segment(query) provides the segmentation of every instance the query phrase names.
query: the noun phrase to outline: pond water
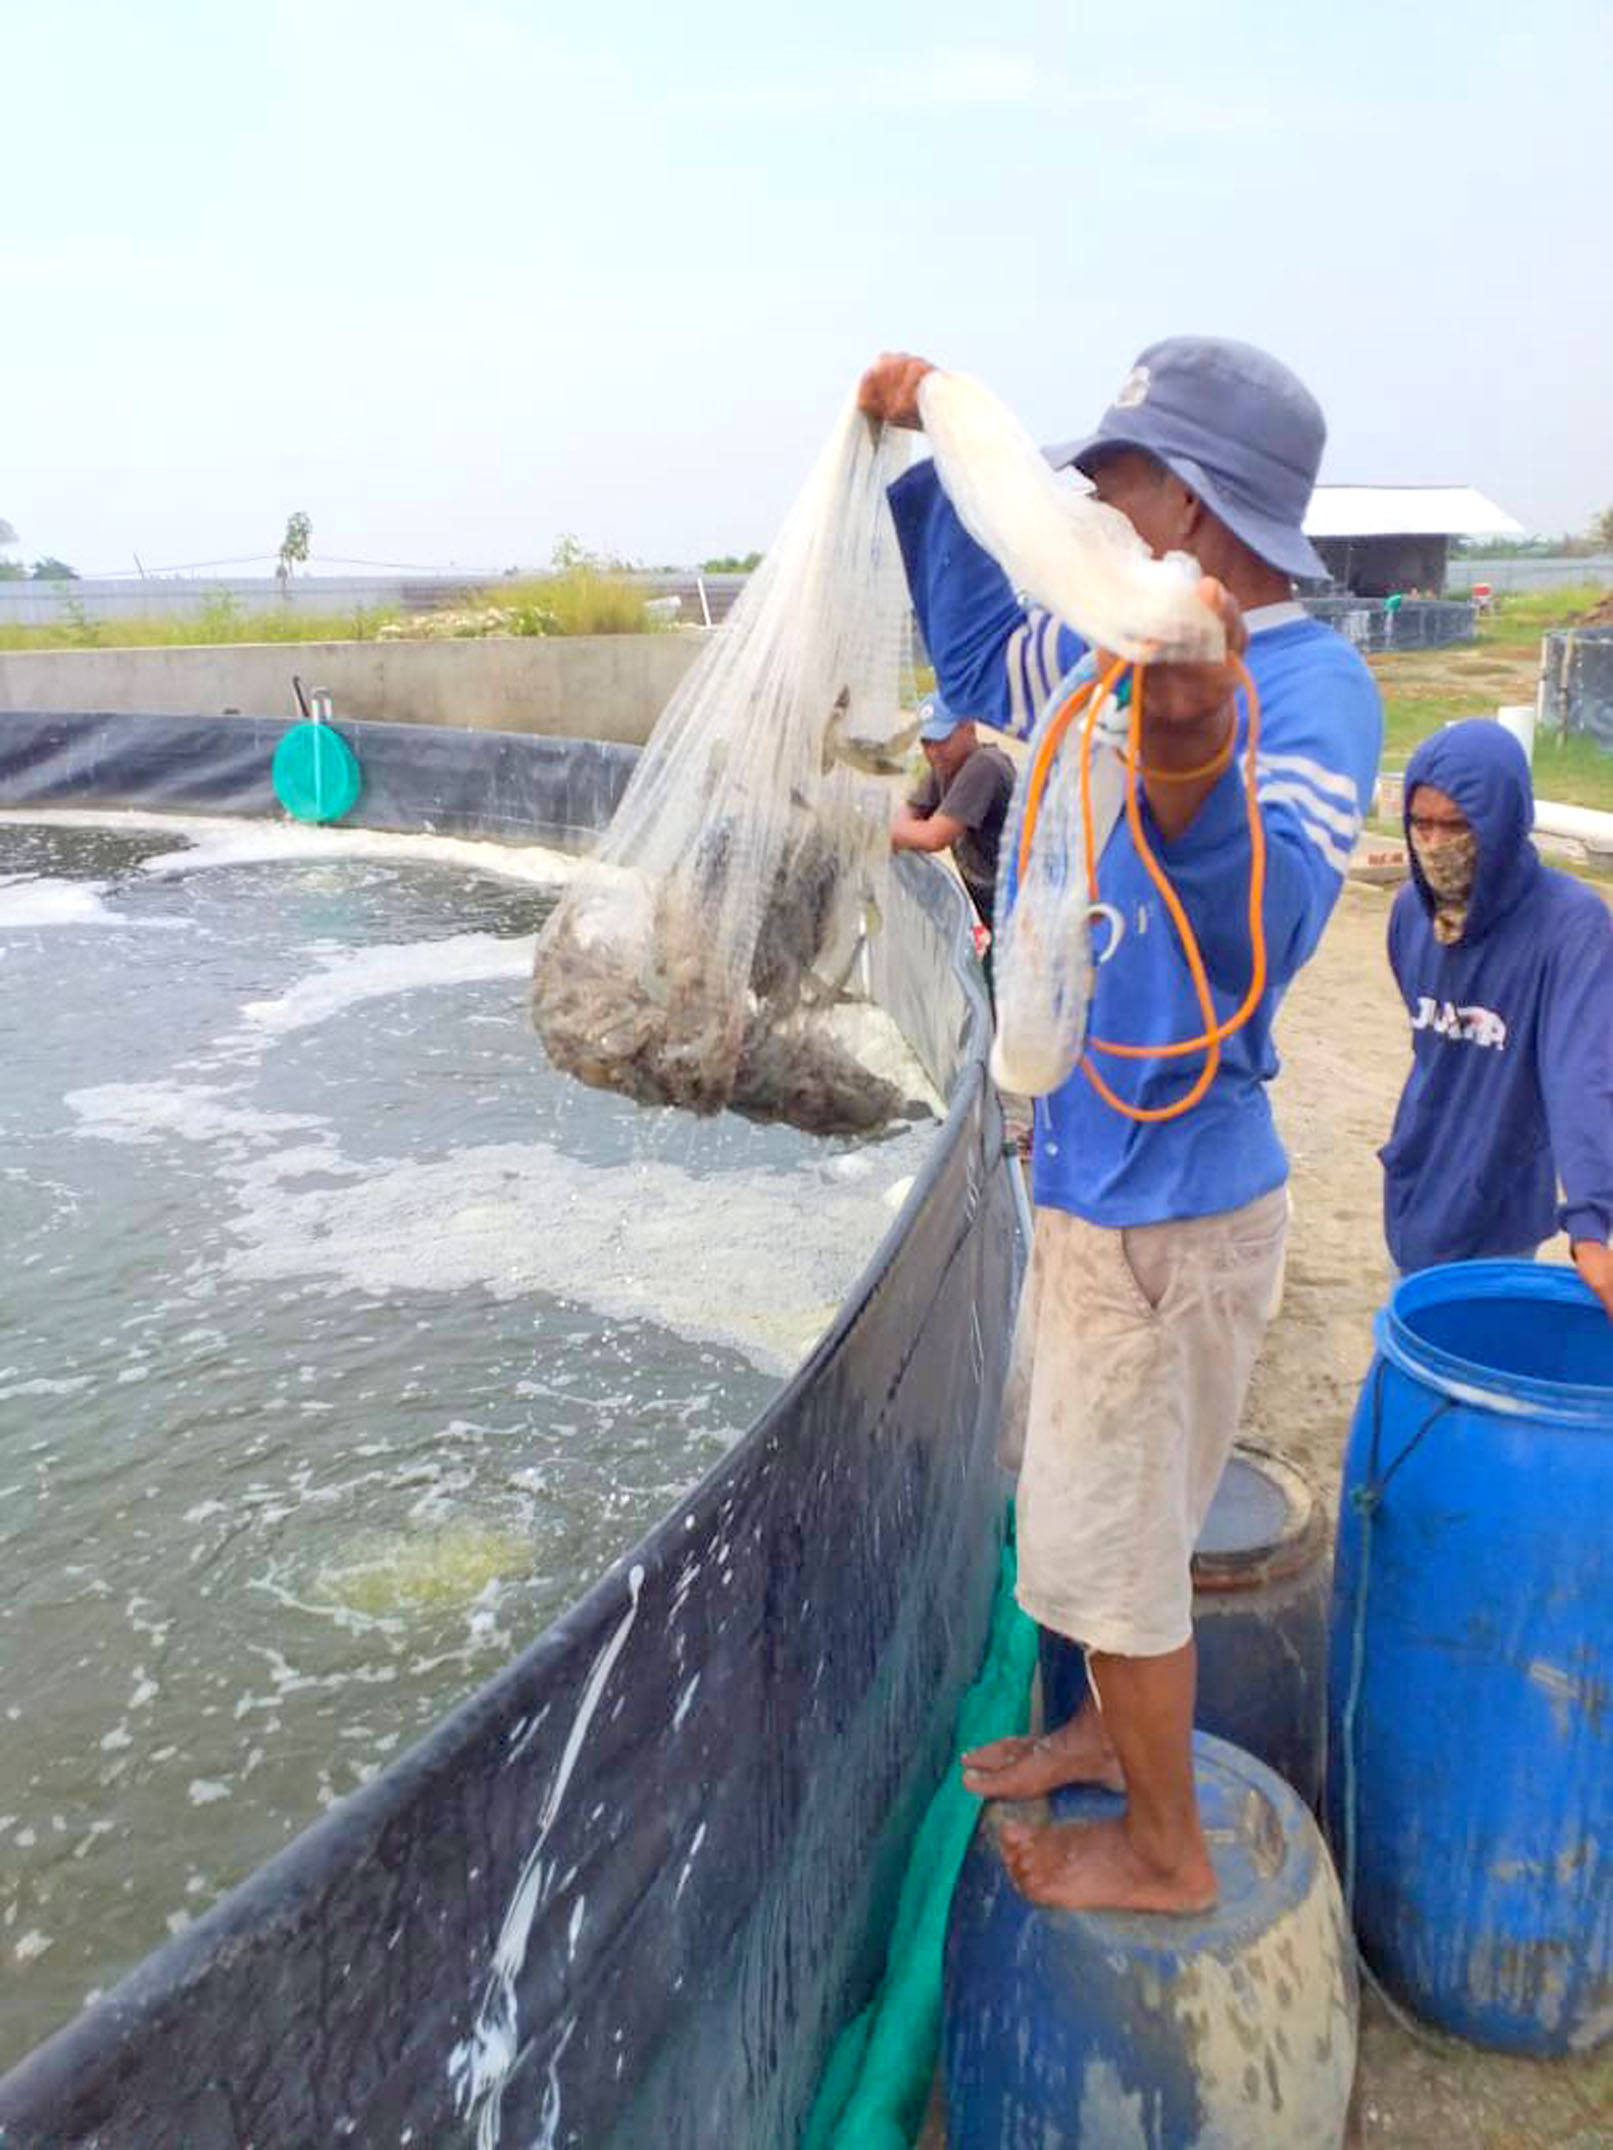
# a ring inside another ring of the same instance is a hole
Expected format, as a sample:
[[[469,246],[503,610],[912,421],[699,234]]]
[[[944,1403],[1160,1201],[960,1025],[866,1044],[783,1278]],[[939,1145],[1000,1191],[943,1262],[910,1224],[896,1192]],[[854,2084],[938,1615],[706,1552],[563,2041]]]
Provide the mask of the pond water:
[[[0,1215],[6,1263],[0,1353],[0,2066],[8,2063],[412,1741],[530,1640],[723,1454],[821,1332],[890,1224],[935,1128],[921,1115],[875,1144],[816,1141],[787,1129],[643,1111],[551,1072],[525,1018],[533,936],[570,864],[552,853],[267,826],[62,814],[0,818]],[[876,1047],[916,1096],[926,1087],[891,1032]]]

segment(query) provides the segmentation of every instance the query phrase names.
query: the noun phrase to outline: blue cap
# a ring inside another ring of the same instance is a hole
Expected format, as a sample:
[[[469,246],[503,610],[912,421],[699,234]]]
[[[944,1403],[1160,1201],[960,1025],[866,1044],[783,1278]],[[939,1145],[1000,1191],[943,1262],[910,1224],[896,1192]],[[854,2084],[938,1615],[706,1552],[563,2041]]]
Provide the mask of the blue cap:
[[[951,711],[938,694],[926,698],[920,706],[919,714],[921,719],[919,737],[922,742],[936,743],[947,738],[962,725],[972,721]]]
[[[1326,438],[1325,419],[1313,396],[1287,367],[1254,346],[1221,338],[1175,337],[1153,344],[1140,355],[1093,435],[1045,450],[1053,467],[1084,466],[1107,447],[1136,447],[1159,460],[1204,501],[1207,508],[1262,559],[1297,579],[1326,579],[1329,571],[1302,531]]]

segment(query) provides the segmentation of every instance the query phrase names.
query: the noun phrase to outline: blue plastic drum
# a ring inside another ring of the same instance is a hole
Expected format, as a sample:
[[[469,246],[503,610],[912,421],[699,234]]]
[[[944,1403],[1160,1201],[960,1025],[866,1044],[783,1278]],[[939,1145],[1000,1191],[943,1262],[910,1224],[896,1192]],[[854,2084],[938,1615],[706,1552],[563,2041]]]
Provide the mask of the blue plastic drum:
[[[1197,1726],[1243,1748],[1276,1769],[1313,1809],[1320,1806],[1324,1775],[1328,1606],[1331,1579],[1326,1519],[1311,1482],[1283,1458],[1252,1444],[1238,1444],[1230,1458],[1195,1550],[1193,1619],[1198,1649]],[[1044,1629],[1040,1649],[1044,1720],[1054,1726],[1072,1715],[1087,1691],[1082,1652],[1063,1638]]]
[[[1357,2046],[1354,1958],[1336,1880],[1317,1825],[1294,1791],[1256,1759],[1201,1733],[1194,1738],[1198,1795],[1220,1887],[1219,1906],[1200,1917],[1045,1911],[1019,1896],[997,1851],[990,1809],[975,1838],[953,1897],[946,1949],[943,2037],[948,2150],[1215,2150],[1258,2145],[1283,2150],[1336,2150],[1344,2135]],[[1120,1811],[1118,1796],[1085,1789],[1056,1796],[1053,1810],[1072,1820]]]
[[[1613,2031],[1613,1353],[1613,1323],[1571,1271],[1514,1261],[1436,1267],[1403,1281],[1376,1324],[1377,1354],[1356,1410],[1346,1463],[1331,1625],[1329,1827],[1365,1956],[1393,1993],[1430,2022],[1478,2043],[1539,2056],[1589,2048]]]

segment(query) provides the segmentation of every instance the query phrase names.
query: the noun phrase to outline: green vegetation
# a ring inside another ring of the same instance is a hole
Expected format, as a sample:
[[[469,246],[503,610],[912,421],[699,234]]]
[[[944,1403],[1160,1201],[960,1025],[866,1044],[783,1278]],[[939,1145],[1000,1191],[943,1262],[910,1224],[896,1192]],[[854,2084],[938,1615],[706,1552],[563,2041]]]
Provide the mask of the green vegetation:
[[[46,581],[78,580],[77,572],[68,564],[53,556],[45,556],[26,568],[19,562],[0,561],[0,581],[12,582],[25,580]]]
[[[755,551],[743,556],[732,555],[716,556],[699,562],[699,572],[704,574],[733,573],[750,574],[759,566],[763,557],[762,552]]]
[[[1553,589],[1500,593],[1491,612],[1479,620],[1478,645],[1481,649],[1504,650],[1513,654],[1526,654],[1532,662],[1538,660],[1540,636],[1551,630],[1576,624],[1610,595],[1601,584],[1571,582]]]
[[[1533,703],[1538,683],[1540,639],[1549,630],[1575,624],[1608,594],[1596,587],[1581,585],[1546,591],[1504,594],[1491,614],[1480,620],[1477,644],[1459,648],[1380,656],[1370,660],[1385,700],[1386,726],[1384,762],[1389,769],[1401,768],[1416,743],[1444,724],[1460,717],[1492,713],[1498,705]],[[1587,737],[1540,736],[1536,739],[1534,772],[1537,793],[1563,803],[1613,811],[1613,756]]]
[[[283,585],[287,583],[298,566],[306,567],[310,555],[311,537],[311,520],[305,511],[295,511],[288,518],[277,556],[276,574]]]
[[[47,626],[0,626],[0,651],[191,646],[244,643],[295,643],[373,639],[397,617],[392,611],[365,608],[327,614],[296,613],[288,609],[245,610],[223,594],[210,597],[194,612],[121,620],[93,619],[75,599],[64,600],[61,621]]]
[[[548,574],[505,581],[482,593],[479,602],[486,609],[484,625],[468,625],[466,633],[502,633],[529,636],[609,635],[660,631],[668,622],[650,608],[650,594],[632,577],[624,562],[588,551],[573,535],[562,535],[555,545]],[[478,616],[471,612],[462,616],[473,624]]]
[[[490,631],[522,635],[597,635],[654,632],[667,623],[647,608],[650,593],[619,571],[591,561],[570,565],[555,573],[501,583],[483,594],[481,602],[505,617]]]
[[[1465,561],[1523,557],[1572,559],[1613,548],[1613,506],[1593,517],[1583,533],[1566,532],[1556,537],[1537,534],[1520,538],[1507,536],[1483,539],[1458,539],[1453,546],[1454,556]]]

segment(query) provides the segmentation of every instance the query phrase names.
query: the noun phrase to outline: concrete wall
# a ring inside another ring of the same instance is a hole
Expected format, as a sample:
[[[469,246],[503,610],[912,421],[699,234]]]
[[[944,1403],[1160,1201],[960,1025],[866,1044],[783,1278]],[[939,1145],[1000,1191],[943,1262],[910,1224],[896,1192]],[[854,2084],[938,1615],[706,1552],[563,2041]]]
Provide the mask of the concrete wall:
[[[236,645],[0,653],[0,722],[6,710],[288,717],[297,714],[291,676],[299,674],[307,690],[329,690],[336,717],[571,736],[640,744],[705,642],[694,634],[668,633],[640,636]]]

